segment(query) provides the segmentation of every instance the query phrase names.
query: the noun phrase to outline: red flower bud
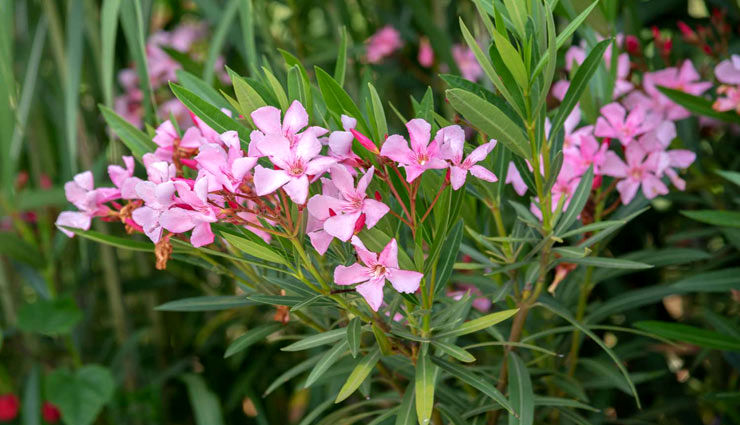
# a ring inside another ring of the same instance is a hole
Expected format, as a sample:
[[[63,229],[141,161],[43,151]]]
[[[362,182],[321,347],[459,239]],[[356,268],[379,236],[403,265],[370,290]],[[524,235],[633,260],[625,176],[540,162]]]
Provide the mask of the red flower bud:
[[[592,186],[592,190],[594,190],[598,188],[602,185],[603,180],[603,176],[602,175],[598,175],[594,177]]]
[[[42,189],[48,189],[52,188],[53,184],[53,183],[49,176],[45,174],[41,174],[40,177],[40,185]]]
[[[663,50],[663,54],[669,54],[672,48],[672,39],[667,39],[664,44],[663,47],[662,52]]]
[[[451,173],[450,168],[447,168],[445,176],[445,184],[449,184],[450,183],[450,179]]]
[[[641,54],[640,53],[640,44],[638,38],[633,35],[628,35],[625,40],[625,44],[627,52],[633,56]]]
[[[651,29],[653,36],[656,41],[660,41],[661,39],[660,31],[659,30],[657,26],[652,26]]]
[[[361,231],[365,224],[366,220],[366,214],[362,213],[357,220],[355,224],[354,231],[355,236],[357,234]]]
[[[382,201],[382,197],[379,191],[375,191],[374,196],[375,200],[380,201],[378,202]]]
[[[52,424],[58,423],[61,417],[61,413],[57,407],[48,401],[44,401],[42,408],[42,416],[45,422]]]
[[[377,147],[368,137],[357,131],[351,128],[350,131],[359,143],[366,149],[376,155],[380,153]]]
[[[677,21],[677,25],[682,34],[687,41],[694,41],[696,38],[696,33],[686,24],[682,21]]]
[[[334,210],[330,208],[328,211],[329,212],[329,216],[332,217],[336,216],[336,214]]]
[[[18,416],[19,408],[20,403],[18,398],[13,394],[5,394],[0,397],[0,422],[9,422],[14,420]]]
[[[708,44],[704,44],[702,47],[703,50],[706,54],[711,55],[713,54],[713,52],[711,48]]]

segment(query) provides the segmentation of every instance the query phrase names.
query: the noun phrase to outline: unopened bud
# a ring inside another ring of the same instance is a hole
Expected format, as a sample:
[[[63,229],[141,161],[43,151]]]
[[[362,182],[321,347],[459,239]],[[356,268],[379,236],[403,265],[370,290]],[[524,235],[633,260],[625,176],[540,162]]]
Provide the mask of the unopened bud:
[[[683,36],[687,41],[692,42],[696,40],[697,39],[697,35],[694,31],[694,30],[685,23],[683,21],[679,21],[678,20],[677,25]]]
[[[637,56],[641,54],[640,45],[639,40],[633,35],[628,35],[625,40],[626,49],[629,54],[633,56]]]
[[[376,145],[366,136],[359,132],[354,129],[350,129],[350,131],[358,142],[366,149],[376,155],[380,153]]]
[[[379,191],[375,191],[374,196],[375,200],[380,201],[382,201],[382,197]]]
[[[330,208],[329,207],[328,213],[329,211],[329,216],[332,217],[336,216],[336,214],[334,210]]]
[[[357,220],[355,224],[354,231],[355,236],[357,234],[361,231],[365,224],[366,220],[366,214],[362,213]]]
[[[451,172],[450,168],[447,168],[445,176],[445,185],[450,183]]]

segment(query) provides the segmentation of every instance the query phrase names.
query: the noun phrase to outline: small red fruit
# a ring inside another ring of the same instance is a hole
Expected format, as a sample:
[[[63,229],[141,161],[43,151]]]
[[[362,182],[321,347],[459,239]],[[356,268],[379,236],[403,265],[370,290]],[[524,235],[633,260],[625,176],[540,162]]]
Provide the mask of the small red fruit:
[[[58,423],[61,417],[61,413],[57,407],[53,404],[47,401],[45,401],[42,406],[42,416],[45,422],[52,424]]]

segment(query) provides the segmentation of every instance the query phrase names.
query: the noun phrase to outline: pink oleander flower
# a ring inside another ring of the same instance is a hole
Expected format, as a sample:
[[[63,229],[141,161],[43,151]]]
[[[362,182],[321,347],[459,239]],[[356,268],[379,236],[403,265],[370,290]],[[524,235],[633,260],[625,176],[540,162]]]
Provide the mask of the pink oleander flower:
[[[701,95],[712,86],[711,82],[699,81],[700,77],[690,60],[685,60],[680,68],[671,67],[650,73],[644,74],[643,83],[645,94],[635,91],[625,98],[625,106],[630,109],[639,104],[651,111],[662,114],[667,120],[680,120],[690,116],[690,112],[681,106],[673,102],[658,90],[657,85],[685,92],[697,96]]]
[[[575,168],[570,166],[566,163],[564,163],[551,189],[550,190],[552,194],[551,212],[555,212],[560,202],[564,198],[562,207],[564,210],[568,206],[573,194],[581,180],[582,176]],[[530,205],[530,210],[538,219],[542,220],[542,216],[539,203],[539,198],[535,198]]]
[[[434,52],[429,41],[428,37],[420,37],[419,44],[418,61],[422,66],[427,68],[431,67],[434,63]]]
[[[310,214],[314,219],[322,224],[321,229],[308,233],[314,247],[323,255],[334,237],[346,242],[357,232],[359,223],[371,228],[389,211],[389,207],[383,203],[367,197],[366,191],[375,171],[372,167],[360,178],[355,189],[352,176],[343,166],[335,165],[330,169],[331,179],[331,185],[323,185],[328,189],[328,193],[313,196],[308,202],[307,206]]]
[[[647,153],[655,158],[656,167],[655,174],[659,178],[664,174],[670,179],[674,186],[680,190],[685,190],[685,181],[679,177],[675,169],[686,169],[693,163],[696,157],[695,153],[689,150],[677,149],[666,150],[671,142],[676,136],[676,128],[674,123],[670,121],[665,121],[654,130],[644,135],[639,139],[640,145]]]
[[[578,145],[563,150],[564,158],[563,168],[571,169],[577,175],[582,175],[589,167],[593,165],[595,175],[599,175],[601,167],[605,161],[608,144],[600,142],[590,134],[586,134],[580,137]]]
[[[105,203],[120,197],[120,191],[116,188],[94,188],[94,180],[92,172],[86,171],[74,176],[72,181],[67,182],[64,187],[67,200],[76,206],[79,211],[66,211],[61,213],[58,217],[55,223],[59,229],[69,237],[73,237],[74,233],[62,227],[63,226],[85,230],[90,228],[92,217],[107,216],[109,209]]]
[[[561,102],[563,101],[568,89],[570,85],[570,81],[566,80],[559,80],[554,83],[551,88],[551,93],[553,97]]]
[[[209,192],[224,189],[230,192],[236,192],[247,174],[257,163],[258,158],[245,157],[240,145],[238,134],[234,131],[228,131],[220,135],[221,142],[227,147],[228,151],[224,150],[221,144],[208,143],[201,146],[198,155],[194,158],[200,169],[199,174],[207,178]]]
[[[623,53],[618,56],[617,63],[617,70],[615,83],[613,91],[613,98],[618,98],[630,92],[635,86],[627,79],[630,71],[630,62],[628,53]]]
[[[659,157],[655,155],[648,155],[639,143],[633,143],[625,147],[626,163],[612,151],[607,151],[605,162],[601,170],[603,174],[621,179],[616,186],[623,204],[628,204],[635,196],[638,190],[642,187],[643,193],[648,200],[660,195],[668,194],[668,189],[658,176],[659,168]]]
[[[631,110],[628,114],[624,107],[617,102],[613,102],[602,107],[600,111],[602,116],[597,119],[596,125],[594,131],[594,135],[598,137],[607,137],[617,139],[625,146],[629,145],[636,137],[651,130],[657,124],[654,120],[647,116],[646,111],[643,107],[638,106]]]
[[[520,174],[513,161],[509,163],[507,171],[507,175],[505,181],[506,184],[512,184],[515,191],[519,196],[523,196],[528,190],[527,186]]]
[[[201,131],[196,127],[189,127],[181,139],[172,123],[169,119],[161,124],[155,131],[155,135],[153,140],[158,147],[154,153],[158,160],[170,162],[173,160],[173,154],[175,150],[175,146],[180,149],[189,149],[196,150],[203,145],[206,141],[203,137]]]
[[[407,182],[412,182],[425,171],[431,169],[442,169],[447,168],[447,163],[440,156],[438,142],[434,139],[430,144],[431,130],[431,125],[422,119],[416,118],[406,123],[410,141],[411,149],[405,139],[399,135],[392,135],[388,137],[381,148],[380,155],[395,161],[405,168]]]
[[[138,183],[143,180],[133,176],[134,172],[134,158],[130,156],[123,156],[122,158],[125,165],[125,168],[118,165],[108,165],[108,174],[115,187],[119,189],[121,198],[126,199],[134,199],[138,198],[135,188]]]
[[[132,219],[137,225],[141,226],[144,233],[155,243],[159,242],[162,232],[162,226],[160,222],[160,216],[175,203],[174,195],[176,188],[174,183],[171,179],[175,177],[175,172],[174,165],[162,161],[149,163],[147,167],[148,180],[139,182],[136,186],[136,190],[138,197],[144,201],[144,205],[134,210],[132,214]]]
[[[360,261],[349,266],[338,265],[334,272],[334,282],[339,285],[349,285],[360,283],[355,289],[362,295],[374,311],[378,311],[383,301],[383,290],[386,280],[390,281],[394,289],[403,293],[414,293],[419,287],[423,274],[415,271],[400,269],[397,260],[398,248],[396,240],[392,239],[379,254],[367,250],[359,238],[355,236],[351,239]]]
[[[714,72],[718,81],[724,84],[732,85],[736,85],[740,84],[740,55],[732,55],[730,59],[727,59],[719,63],[715,68]]]
[[[586,58],[586,52],[582,42],[582,45],[576,45],[572,46],[566,51],[565,56],[565,69],[569,72],[576,66],[580,66]]]
[[[483,313],[490,311],[492,304],[491,300],[484,296],[476,286],[469,284],[458,283],[454,285],[458,288],[453,291],[448,291],[447,296],[451,297],[456,300],[462,299],[465,294],[470,294],[473,298],[472,307]]]
[[[333,158],[319,155],[322,145],[313,133],[307,131],[303,133],[292,148],[289,139],[285,137],[273,137],[270,144],[264,143],[259,150],[268,157],[277,169],[268,169],[257,164],[254,174],[254,183],[257,194],[263,196],[272,193],[280,188],[284,189],[293,202],[301,205],[306,203],[310,180],[326,171],[329,167],[338,161]]]
[[[329,131],[320,127],[308,127],[302,133],[301,130],[308,126],[309,117],[304,107],[299,101],[295,100],[286,111],[281,122],[281,110],[271,106],[264,106],[253,111],[250,115],[257,129],[251,132],[248,156],[253,157],[259,157],[267,155],[261,151],[261,147],[271,145],[278,139],[286,139],[291,149],[304,137],[318,138]]]
[[[717,88],[718,97],[712,106],[713,109],[722,112],[734,110],[736,113],[740,114],[740,87],[734,86],[722,85]]]
[[[178,196],[171,208],[167,209],[160,214],[159,221],[161,227],[173,233],[182,233],[192,230],[190,242],[195,248],[214,242],[214,236],[209,225],[217,220],[215,208],[208,203],[208,182],[206,177],[202,177],[196,180],[192,188],[188,182],[181,180],[174,181]]]
[[[492,172],[481,166],[476,164],[486,158],[496,145],[496,141],[492,139],[490,142],[483,144],[475,149],[463,160],[465,136],[464,130],[460,126],[454,125],[440,129],[435,136],[435,141],[440,148],[440,156],[450,161],[450,182],[453,189],[458,190],[464,185],[468,172],[480,179],[491,182],[499,180]]]
[[[355,174],[354,168],[358,165],[361,158],[352,151],[352,144],[355,137],[353,133],[357,123],[356,119],[343,114],[341,120],[344,131],[333,131],[327,138],[323,138],[322,142],[325,142],[329,148],[329,156],[335,159],[346,167],[351,174]]]
[[[390,25],[386,25],[367,40],[367,50],[366,57],[368,62],[375,64],[380,63],[384,58],[389,56],[403,45],[399,32]]]
[[[478,62],[473,51],[467,47],[461,44],[457,44],[452,47],[452,52],[453,58],[463,78],[474,82],[478,80],[483,73],[483,71]]]

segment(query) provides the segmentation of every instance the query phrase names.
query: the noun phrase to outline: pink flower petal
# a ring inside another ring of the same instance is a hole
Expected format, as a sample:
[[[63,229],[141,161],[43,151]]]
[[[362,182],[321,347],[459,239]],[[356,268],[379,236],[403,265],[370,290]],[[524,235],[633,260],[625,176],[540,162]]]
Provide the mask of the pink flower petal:
[[[381,149],[380,155],[402,164],[406,164],[410,163],[411,150],[409,149],[408,144],[402,136],[398,135],[390,135],[385,141]]]
[[[366,281],[371,277],[371,273],[370,269],[358,263],[354,263],[353,265],[347,266],[340,265],[335,268],[334,273],[334,282],[339,285],[349,285]]]
[[[329,234],[345,242],[349,240],[353,236],[355,224],[360,215],[360,212],[349,214],[340,214],[327,218],[324,224],[324,230]]]
[[[421,279],[423,278],[423,274],[415,271],[396,269],[388,270],[387,278],[398,292],[405,293],[414,293],[419,288]]]
[[[294,100],[286,112],[283,118],[283,124],[282,126],[283,134],[296,134],[301,129],[308,125],[309,117],[304,107],[298,100]]]
[[[277,133],[281,133],[280,110],[272,106],[264,106],[253,111],[250,115],[256,127],[265,134]]]
[[[356,287],[357,292],[360,293],[370,306],[372,310],[377,312],[382,304],[383,296],[384,279],[375,279],[367,282]]]
[[[381,252],[378,257],[378,263],[388,268],[398,268],[398,263],[397,258],[398,252],[398,248],[396,238],[390,240],[388,244],[384,248]]]
[[[255,190],[259,196],[263,196],[272,193],[290,181],[291,179],[284,170],[273,170],[265,168],[260,165],[255,166],[254,179]]]
[[[283,187],[286,193],[294,203],[301,205],[305,204],[308,193],[308,189],[309,183],[307,175],[300,176],[302,177],[292,179],[287,183]]]

